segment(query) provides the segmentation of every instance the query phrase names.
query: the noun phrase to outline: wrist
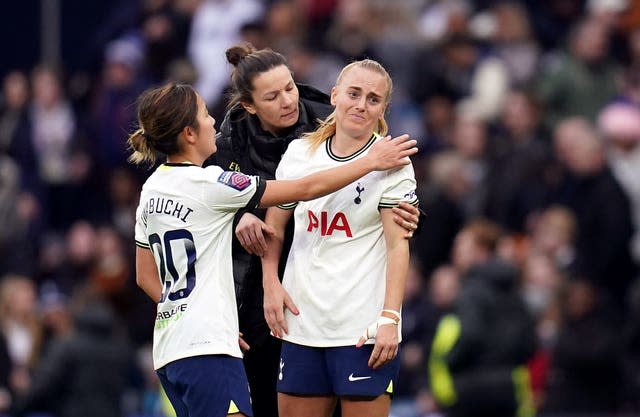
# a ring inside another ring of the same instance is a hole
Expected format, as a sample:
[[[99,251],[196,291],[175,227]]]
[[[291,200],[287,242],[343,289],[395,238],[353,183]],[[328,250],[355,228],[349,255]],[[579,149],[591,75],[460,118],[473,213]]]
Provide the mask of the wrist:
[[[396,310],[390,309],[383,309],[381,313],[381,317],[387,318],[393,320],[396,325],[400,322],[401,318],[400,312]]]

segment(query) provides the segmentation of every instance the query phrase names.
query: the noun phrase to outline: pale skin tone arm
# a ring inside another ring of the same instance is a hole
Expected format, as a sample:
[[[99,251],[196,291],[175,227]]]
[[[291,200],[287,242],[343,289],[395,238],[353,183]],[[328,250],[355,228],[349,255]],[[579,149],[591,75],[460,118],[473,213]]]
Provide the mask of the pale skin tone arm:
[[[409,262],[409,248],[408,241],[404,237],[405,230],[394,221],[394,212],[389,209],[380,209],[387,252],[386,289],[383,309],[388,309],[396,311],[400,311],[404,295],[404,291]],[[374,348],[368,363],[370,367],[376,369],[396,358],[398,351],[398,344],[397,325],[387,324],[379,327],[376,335]],[[362,337],[355,346],[360,347],[366,340]]]
[[[236,226],[235,233],[240,243],[247,252],[262,257],[267,249],[267,243],[265,235],[273,233],[272,229],[256,216],[250,213],[245,213],[241,218]],[[392,210],[395,215],[394,220],[396,223],[404,228],[404,236],[407,240],[412,237],[417,227],[419,220],[419,210],[414,206],[406,202],[401,202],[398,207],[394,207]]]
[[[406,157],[417,153],[416,140],[410,140],[408,135],[402,135],[392,139],[388,136],[374,144],[370,149],[366,156],[338,167],[321,171],[293,180],[285,180],[267,181],[267,186],[260,202],[260,207],[269,207],[284,203],[298,201],[307,201],[324,196],[340,189],[372,171],[382,171],[410,164],[410,160]]]

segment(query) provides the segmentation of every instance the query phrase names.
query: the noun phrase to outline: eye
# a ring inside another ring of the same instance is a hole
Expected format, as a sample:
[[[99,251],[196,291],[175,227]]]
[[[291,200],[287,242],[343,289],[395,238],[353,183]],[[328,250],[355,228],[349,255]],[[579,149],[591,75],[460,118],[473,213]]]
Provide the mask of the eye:
[[[347,92],[347,95],[352,98],[357,98],[359,95],[359,93],[355,91],[351,91]]]
[[[266,97],[265,96],[265,101],[272,101],[276,99],[276,95],[270,95]]]
[[[369,99],[370,103],[375,104],[377,104],[381,102],[380,98],[376,97],[370,97]]]

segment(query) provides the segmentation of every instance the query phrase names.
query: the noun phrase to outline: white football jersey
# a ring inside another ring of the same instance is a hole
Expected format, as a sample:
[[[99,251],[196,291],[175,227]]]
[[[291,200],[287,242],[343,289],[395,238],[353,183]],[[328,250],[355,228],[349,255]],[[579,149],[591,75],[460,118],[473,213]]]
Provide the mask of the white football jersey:
[[[372,172],[333,194],[307,202],[279,206],[283,208],[294,208],[295,232],[283,278],[283,286],[301,311],[297,317],[287,310],[286,317],[289,331],[284,339],[293,343],[309,346],[322,347],[354,345],[366,328],[378,318],[383,308],[386,283],[386,248],[379,209],[395,207],[401,200],[417,205],[416,186],[412,165],[407,165],[391,171]],[[294,179],[317,171],[334,167],[364,155],[375,141],[374,136],[362,149],[349,157],[338,157],[331,152],[331,138],[311,153],[308,141],[303,139],[293,141],[284,155],[276,173],[276,179]]]
[[[245,207],[257,207],[266,184],[258,178],[235,172],[227,172],[216,166],[202,167],[190,164],[162,164],[147,180],[143,186],[136,215],[135,239],[138,246],[152,250],[163,286],[162,298],[158,304],[153,337],[153,357],[155,370],[180,358],[210,354],[225,354],[237,357],[243,357],[238,343],[239,329],[231,258],[232,225],[235,212]]]

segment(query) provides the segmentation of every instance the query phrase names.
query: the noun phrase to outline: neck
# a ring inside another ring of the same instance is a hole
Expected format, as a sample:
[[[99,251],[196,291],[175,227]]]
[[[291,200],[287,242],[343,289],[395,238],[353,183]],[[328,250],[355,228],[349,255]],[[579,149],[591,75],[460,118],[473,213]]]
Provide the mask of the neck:
[[[346,156],[351,155],[359,150],[368,142],[371,137],[371,134],[356,136],[350,136],[346,134],[337,132],[331,144],[332,151],[335,155],[340,156]]]
[[[198,157],[194,155],[188,155],[184,153],[180,153],[167,156],[167,163],[185,163],[192,164],[200,166],[204,163],[204,159]]]

